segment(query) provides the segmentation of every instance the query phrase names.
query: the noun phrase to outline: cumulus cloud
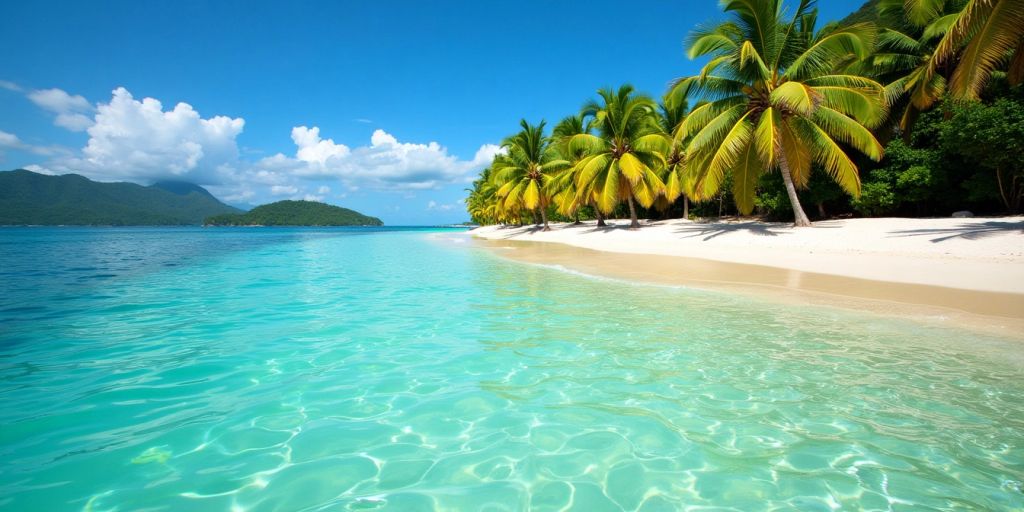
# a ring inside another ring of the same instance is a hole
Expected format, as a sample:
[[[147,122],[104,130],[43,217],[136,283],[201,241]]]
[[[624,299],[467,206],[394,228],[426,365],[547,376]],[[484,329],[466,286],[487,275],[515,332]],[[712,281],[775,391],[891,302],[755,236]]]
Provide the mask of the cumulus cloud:
[[[70,94],[60,89],[52,88],[53,89],[35,90],[28,94],[28,98],[39,107],[56,114],[54,124],[72,131],[84,131],[94,123],[91,116],[94,111],[93,107],[83,96]]]
[[[347,145],[322,134],[318,126],[294,126],[289,133],[296,150],[291,154],[278,154],[254,160],[251,151],[243,155],[238,140],[245,127],[245,119],[219,115],[206,117],[186,102],[167,107],[156,98],[135,98],[126,88],[114,89],[109,101],[91,104],[86,98],[57,89],[33,90],[26,95],[42,109],[57,114],[56,124],[71,128],[84,127],[89,140],[80,151],[71,152],[64,148],[45,148],[26,144],[13,134],[0,131],[0,149],[23,150],[51,156],[39,169],[60,173],[75,172],[103,181],[129,181],[148,183],[163,179],[190,181],[207,187],[214,195],[234,204],[265,202],[273,197],[322,201],[327,197],[343,199],[350,193],[362,190],[398,192],[410,196],[419,191],[468,182],[501,151],[497,145],[484,144],[468,159],[459,157],[437,142],[406,142],[383,130],[374,130],[367,143]],[[431,209],[450,210],[454,205],[434,205]]]
[[[291,138],[298,148],[296,155],[297,159],[308,164],[314,168],[324,170],[331,159],[342,159],[348,156],[351,152],[349,148],[342,144],[337,144],[331,139],[321,140],[318,127],[308,128],[303,125],[292,129]]]
[[[202,184],[217,184],[237,173],[239,168],[237,138],[244,128],[244,119],[219,116],[205,119],[188,103],[178,103],[173,109],[165,111],[161,102],[152,98],[136,99],[124,87],[114,90],[110,102],[97,106],[94,123],[87,130],[89,141],[83,149],[81,158],[68,159],[62,164],[68,169],[77,169],[99,178],[137,180],[176,179],[193,181]],[[51,99],[56,106],[61,100],[55,94]]]
[[[261,159],[257,166],[266,169],[283,169],[303,177],[319,179],[332,178],[339,179],[352,189],[364,186],[380,190],[412,190],[437,188],[443,185],[465,182],[484,166],[488,165],[500,149],[496,144],[482,145],[471,160],[462,160],[448,153],[447,149],[436,142],[422,143],[402,142],[392,135],[380,129],[374,131],[367,146],[349,147],[321,137],[318,127],[299,126],[292,129],[292,139],[297,147],[294,159],[281,154]]]

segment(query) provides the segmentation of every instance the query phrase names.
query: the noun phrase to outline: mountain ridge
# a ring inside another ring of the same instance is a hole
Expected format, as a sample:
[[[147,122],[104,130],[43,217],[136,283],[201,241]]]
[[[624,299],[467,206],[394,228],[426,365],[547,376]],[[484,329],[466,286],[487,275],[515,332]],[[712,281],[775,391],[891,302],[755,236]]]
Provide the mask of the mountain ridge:
[[[0,171],[0,225],[111,225],[115,226],[142,225],[199,225],[207,216],[242,212],[242,210],[223,203],[201,186],[186,182],[164,181],[147,186],[126,182],[97,182],[79,174],[68,174],[56,176],[46,175],[23,169]]]

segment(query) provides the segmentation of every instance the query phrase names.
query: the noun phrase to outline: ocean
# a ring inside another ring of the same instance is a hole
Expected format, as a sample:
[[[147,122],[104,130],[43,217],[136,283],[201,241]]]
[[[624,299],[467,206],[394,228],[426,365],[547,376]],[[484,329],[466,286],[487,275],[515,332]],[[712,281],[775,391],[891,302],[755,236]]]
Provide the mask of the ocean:
[[[0,228],[0,509],[14,511],[585,510],[1008,510],[1024,508],[1024,353],[1018,340],[833,308],[784,304],[729,293],[628,283],[504,260],[455,229],[361,228],[79,228]]]

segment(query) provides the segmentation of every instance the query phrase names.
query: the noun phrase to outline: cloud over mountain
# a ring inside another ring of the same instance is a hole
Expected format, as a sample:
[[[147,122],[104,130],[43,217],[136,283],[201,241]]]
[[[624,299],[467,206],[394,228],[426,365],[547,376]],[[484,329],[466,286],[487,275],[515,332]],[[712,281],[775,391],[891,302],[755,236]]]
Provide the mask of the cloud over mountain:
[[[374,130],[367,145],[349,146],[321,135],[319,127],[294,126],[290,134],[295,150],[293,155],[278,154],[253,161],[242,157],[238,140],[247,124],[243,118],[218,115],[204,118],[193,106],[183,101],[166,110],[161,101],[151,98],[136,99],[127,89],[121,87],[114,90],[109,101],[92,105],[84,97],[56,89],[32,90],[25,95],[37,106],[56,115],[55,124],[73,131],[84,130],[88,137],[85,146],[73,154],[59,154],[40,165],[59,173],[75,172],[100,180],[123,180],[145,183],[163,179],[185,180],[208,186],[231,202],[249,201],[262,196],[323,199],[333,183],[346,190],[409,191],[434,189],[448,185],[466,183],[501,150],[496,144],[483,144],[471,159],[460,159],[437,142],[418,143],[402,141],[382,129]],[[0,144],[10,149],[33,149],[11,134],[3,133]]]

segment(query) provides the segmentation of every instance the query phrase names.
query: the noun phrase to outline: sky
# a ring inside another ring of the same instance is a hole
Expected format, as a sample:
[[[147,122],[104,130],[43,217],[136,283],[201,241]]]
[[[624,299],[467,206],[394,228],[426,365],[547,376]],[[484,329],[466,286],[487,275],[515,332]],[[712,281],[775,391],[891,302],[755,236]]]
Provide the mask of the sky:
[[[387,225],[428,225],[468,221],[462,201],[473,178],[495,155],[503,138],[516,130],[520,119],[553,123],[574,112],[600,88],[630,83],[643,92],[659,97],[674,78],[694,74],[701,64],[686,59],[683,41],[694,25],[725,19],[716,0],[558,1],[529,0],[412,2],[264,1],[88,2],[0,1],[0,170],[23,168],[51,174],[77,173],[101,181],[130,181],[146,185],[161,179],[200,183],[225,202],[245,208],[282,199],[308,199],[339,205],[381,218]],[[838,20],[861,5],[861,0],[818,0],[822,21]]]

